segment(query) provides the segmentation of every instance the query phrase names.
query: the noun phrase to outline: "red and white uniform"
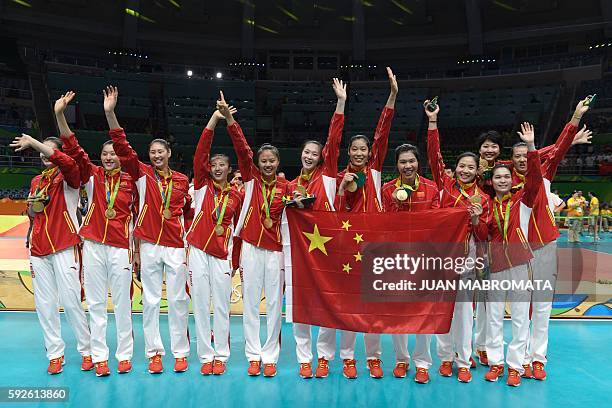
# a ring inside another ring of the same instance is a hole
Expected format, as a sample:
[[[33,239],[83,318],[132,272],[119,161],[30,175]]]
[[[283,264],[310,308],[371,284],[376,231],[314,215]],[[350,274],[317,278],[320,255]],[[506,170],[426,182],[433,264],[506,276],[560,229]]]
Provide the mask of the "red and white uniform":
[[[398,188],[402,186],[401,177],[395,179],[388,182],[383,186],[382,191],[383,208],[385,212],[416,212],[439,208],[439,192],[437,187],[434,182],[418,175],[417,173],[414,189],[409,195],[407,200],[400,201],[393,198],[393,192]],[[429,369],[432,363],[432,359],[430,349],[432,335],[428,334],[417,334],[415,346],[412,357],[417,368],[422,368]],[[396,357],[396,362],[410,363],[410,355],[408,351],[408,334],[397,334],[392,336]]]
[[[210,153],[214,132],[206,127],[201,136],[194,155],[194,189],[195,217],[186,238],[189,245],[189,271],[194,315],[196,324],[197,346],[198,357],[201,363],[206,363],[214,360],[227,361],[230,354],[229,340],[231,283],[232,277],[232,251],[234,223],[235,214],[239,211],[242,197],[239,192],[227,184],[227,189],[215,183],[210,175]],[[215,336],[214,349],[211,343],[210,310],[211,296],[213,305],[214,315],[213,329]],[[220,236],[214,231],[217,224],[223,228],[223,232]]]
[[[381,114],[375,131],[374,140],[371,149],[371,155],[370,159],[362,171],[365,175],[365,184],[354,192],[345,190],[343,196],[336,195],[334,206],[337,212],[383,212],[381,191],[382,169],[388,148],[388,139],[395,110],[385,106]],[[367,360],[380,359],[381,353],[380,334],[365,333],[364,338]],[[352,347],[344,350],[345,355],[344,359],[353,359],[355,338],[352,339]],[[337,185],[339,186],[347,171],[356,172],[349,163],[348,169],[344,170],[337,175]]]
[[[327,141],[322,151],[323,163],[307,176],[301,175],[289,183],[288,191],[292,194],[300,186],[306,189],[307,193],[317,198],[310,209],[325,211],[334,211],[333,205],[336,193],[336,176],[338,172],[337,163],[345,116],[339,113],[334,113],[329,128]],[[310,325],[299,323],[293,323],[293,330],[296,343],[296,352],[298,363],[311,363],[313,358],[312,351],[312,337]],[[317,342],[317,353],[319,358],[324,358],[329,361],[335,357],[336,329],[320,327]],[[354,333],[347,333],[343,331],[341,345],[351,340],[354,347]],[[292,279],[291,271],[286,268],[285,275],[286,282],[290,284]],[[288,232],[282,236],[288,236]]]
[[[287,180],[278,176],[273,183],[264,183],[261,175],[253,160],[253,154],[238,123],[234,123],[227,127],[237,155],[239,168],[243,177],[245,195],[239,219],[234,233],[242,238],[241,266],[243,270],[243,289],[245,352],[248,361],[261,361],[265,364],[276,364],[279,356],[283,286],[283,266],[282,247],[280,227],[284,204],[282,200],[288,193]],[[263,287],[266,299],[267,338],[262,348],[259,338],[260,326],[259,309]],[[272,221],[271,228],[264,227],[264,221],[268,215],[265,210],[264,191],[269,205],[269,216]]]
[[[461,183],[456,179],[447,175],[444,171],[445,166],[440,149],[440,138],[438,129],[428,130],[427,150],[429,163],[432,170],[433,178],[441,192],[441,208],[463,207],[467,209],[470,204],[469,197],[479,194],[482,198],[483,213],[480,217],[481,224],[486,222],[490,208],[490,196],[475,181],[467,185]],[[458,367],[469,367],[469,356],[471,355],[472,329],[474,319],[471,301],[466,301],[470,294],[465,292],[466,300],[456,304],[453,322],[449,335],[436,335],[438,355],[442,361],[451,361],[456,360]],[[486,304],[484,300],[484,292],[478,292],[476,304],[475,335],[474,348],[478,351],[485,351],[486,345]],[[471,254],[477,256],[485,256],[484,244],[475,241],[470,233],[469,247]],[[459,358],[454,359],[453,347],[455,348]],[[466,273],[466,277],[473,276],[473,270],[471,275]]]
[[[63,143],[63,151],[77,162],[80,172],[80,181],[85,187],[90,203],[79,232],[84,241],[83,248],[83,268],[84,284],[90,319],[92,359],[94,363],[108,361],[109,351],[106,340],[108,289],[110,286],[117,328],[117,348],[115,356],[118,361],[131,360],[133,355],[133,339],[131,314],[132,272],[129,253],[131,225],[135,189],[131,176],[119,170],[108,172],[102,167],[92,164],[87,154],[80,146],[74,134],[61,136]],[[117,193],[112,207],[116,215],[112,220],[104,216],[109,200],[116,187]]]
[[[189,180],[184,174],[172,171],[170,177],[163,177],[150,165],[140,162],[136,153],[128,143],[123,128],[109,130],[110,135],[114,143],[114,151],[120,159],[122,167],[136,183],[139,200],[134,236],[140,239],[141,275],[143,298],[143,326],[145,338],[145,353],[147,358],[165,354],[159,328],[159,315],[164,270],[166,275],[166,292],[168,303],[168,319],[171,341],[171,349],[175,358],[187,357],[189,353],[189,346],[187,330],[189,297],[186,290],[187,278],[186,256],[184,239],[184,217],[191,216],[191,198],[188,194]],[[172,215],[171,219],[165,219],[162,214],[164,207],[160,190],[168,191],[172,180],[172,192],[169,203],[169,209]]]
[[[37,315],[43,331],[46,352],[48,359],[58,358],[64,355],[65,344],[61,336],[61,326],[58,305],[63,307],[68,321],[74,332],[77,342],[77,350],[83,356],[90,356],[90,335],[84,311],[81,302],[81,286],[79,274],[79,258],[77,246],[80,242],[77,232],[78,225],[76,215],[79,198],[79,188],[80,182],[78,166],[73,159],[56,149],[48,159],[56,166],[31,179],[30,196],[38,192],[42,195],[48,197],[48,202],[43,211],[34,215],[30,238],[30,264]]]
[[[501,201],[495,198],[485,229],[481,222],[475,230],[478,237],[483,240],[488,231],[489,243],[490,280],[509,281],[523,283],[529,280],[529,262],[533,257],[528,241],[528,225],[534,203],[543,184],[538,151],[528,152],[528,165],[524,188],[513,194],[506,195]],[[529,334],[529,306],[531,295],[530,291],[518,288],[509,290],[491,290],[487,292],[487,336],[486,349],[490,366],[495,365],[504,365],[503,322],[506,300],[510,304],[513,332],[512,339],[508,346],[506,364],[523,375],[524,370],[523,365]]]

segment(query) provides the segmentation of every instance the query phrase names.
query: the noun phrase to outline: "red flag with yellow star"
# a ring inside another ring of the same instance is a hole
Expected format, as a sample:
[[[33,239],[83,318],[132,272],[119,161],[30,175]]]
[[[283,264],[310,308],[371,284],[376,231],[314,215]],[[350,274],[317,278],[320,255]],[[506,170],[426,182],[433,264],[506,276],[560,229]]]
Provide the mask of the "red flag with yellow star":
[[[288,208],[283,224],[287,321],[359,332],[376,333],[447,333],[450,328],[456,292],[453,288],[442,290],[378,290],[375,285],[384,286],[380,281],[398,285],[415,277],[421,280],[459,281],[457,273],[445,270],[446,264],[432,262],[433,269],[429,268],[429,259],[438,256],[451,265],[459,265],[458,259],[467,253],[469,215],[465,209],[441,209],[416,213],[348,213],[304,210]],[[399,268],[410,265],[406,257],[412,257],[424,267],[415,267],[412,274],[405,270],[385,269],[383,273],[377,270],[393,264]]]

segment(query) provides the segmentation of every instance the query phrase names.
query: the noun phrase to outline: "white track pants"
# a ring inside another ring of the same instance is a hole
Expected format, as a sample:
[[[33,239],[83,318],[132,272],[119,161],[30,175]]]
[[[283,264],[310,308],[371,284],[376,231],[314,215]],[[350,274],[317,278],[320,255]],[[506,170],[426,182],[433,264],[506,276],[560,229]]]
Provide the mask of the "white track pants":
[[[91,350],[94,363],[105,361],[109,360],[109,351],[106,340],[108,291],[110,287],[116,323],[117,348],[115,356],[118,361],[131,360],[133,355],[133,345],[131,297],[132,270],[129,258],[128,249],[115,247],[88,240],[85,240],[83,246],[83,264],[84,284],[89,313],[91,333]]]
[[[546,363],[547,357],[549,321],[552,308],[552,301],[558,272],[557,267],[557,243],[554,241],[535,251],[532,263],[534,280],[548,280],[554,290],[540,290],[533,294],[532,301],[531,333],[526,357],[525,364],[529,364],[535,361]]]
[[[335,356],[336,342],[336,329],[321,327],[319,331],[317,342],[317,353],[319,358],[324,358],[329,361],[333,360]],[[356,340],[356,332],[340,330],[340,358],[343,360],[348,359],[353,360]]]
[[[412,358],[416,367],[428,369],[432,366],[432,357],[430,349],[432,334],[416,334],[416,340],[414,349],[412,354]],[[408,334],[394,334],[392,337],[394,347],[396,355],[396,362],[403,362],[409,364],[411,356],[408,351]]]
[[[475,336],[474,347],[476,351],[486,351],[487,325],[487,314],[486,309],[487,305],[485,300],[486,298],[486,293],[483,291],[476,291],[476,304],[475,329]]]
[[[221,259],[208,254],[195,247],[190,247],[189,254],[189,263],[193,309],[195,321],[197,340],[197,354],[201,363],[210,362],[214,360],[227,361],[230,355],[229,337],[230,333],[230,305],[232,270],[230,262],[226,259]],[[214,318],[213,322],[214,342],[214,349],[211,344],[210,305],[212,299]]]
[[[77,342],[77,350],[83,356],[90,355],[90,335],[86,317],[81,302],[81,286],[79,278],[79,265],[76,247],[72,247],[43,257],[30,256],[35,304],[38,318],[42,328],[45,346],[48,359],[58,358],[64,355],[65,344],[61,336],[61,324],[59,310],[59,306],[63,307],[67,319],[74,332]]]
[[[487,335],[486,348],[489,365],[504,365],[504,339],[503,330],[505,303],[509,301],[512,327],[512,339],[508,345],[506,360],[507,365],[523,374],[524,370],[522,366],[524,360],[529,334],[529,317],[530,291],[512,290],[505,291],[500,289],[487,291]],[[525,282],[529,279],[528,272],[528,263],[490,274],[490,279],[500,281],[504,280],[518,282]]]
[[[281,269],[283,264],[282,252],[272,251],[254,246],[245,241],[242,246],[241,259],[241,265],[243,269],[243,321],[245,341],[245,355],[249,361],[261,361],[265,364],[277,363],[280,351],[281,316],[282,308],[284,273]],[[264,290],[266,305],[267,337],[265,344],[261,347],[260,336],[260,315],[259,311],[261,300],[262,289]]]
[[[168,304],[168,319],[172,353],[175,358],[188,357],[190,348],[188,337],[188,311],[189,299],[186,289],[187,278],[186,255],[185,248],[177,248],[158,245],[142,241],[140,246],[143,311],[143,325],[145,341],[145,354],[148,359],[157,354],[164,355],[165,351],[160,334],[159,325],[160,304],[162,296],[163,273],[166,273],[166,292]]]

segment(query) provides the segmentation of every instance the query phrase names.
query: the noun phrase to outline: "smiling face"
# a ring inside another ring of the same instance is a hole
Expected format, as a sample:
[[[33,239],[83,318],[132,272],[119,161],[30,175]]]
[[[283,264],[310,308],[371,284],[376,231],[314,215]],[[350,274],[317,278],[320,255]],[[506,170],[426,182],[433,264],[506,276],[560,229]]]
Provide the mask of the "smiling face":
[[[418,171],[418,161],[416,157],[412,151],[402,152],[399,156],[397,162],[397,169],[399,173],[403,180],[408,181],[414,180]]]
[[[321,148],[319,144],[313,143],[307,143],[304,147],[301,154],[301,158],[302,166],[305,172],[309,173],[314,170],[319,163],[321,158]]]
[[[210,162],[210,166],[211,170],[210,172],[211,176],[215,182],[219,184],[223,184],[227,182],[228,174],[230,173],[231,169],[229,162],[224,156],[218,156],[213,158]]]
[[[351,144],[348,151],[349,159],[350,163],[356,168],[360,168],[364,167],[367,163],[370,155],[370,151],[366,142],[364,139],[355,139]]]
[[[473,182],[476,176],[478,166],[473,156],[467,156],[461,158],[458,162],[455,171],[458,180],[465,184]]]
[[[276,175],[276,171],[280,163],[279,158],[274,154],[272,150],[266,149],[261,152],[258,159],[258,166],[261,173],[264,177],[268,178],[272,178]]]
[[[165,145],[156,141],[155,143],[152,143],[149,149],[149,155],[150,161],[156,169],[161,170],[165,170],[168,166],[168,162],[171,155],[171,151],[167,149]]]
[[[511,173],[509,169],[505,167],[500,167],[495,170],[492,176],[492,184],[494,189],[496,193],[502,196],[510,192],[512,185],[512,177]]]
[[[496,143],[491,140],[487,139],[481,146],[479,152],[481,157],[485,159],[490,163],[494,162],[500,154],[500,146]]]
[[[513,148],[512,160],[513,166],[519,174],[525,174],[527,170],[527,154],[528,150],[527,146],[517,146]]]
[[[102,147],[101,156],[101,161],[104,169],[108,171],[115,169],[120,167],[120,161],[117,155],[116,155],[112,144],[106,144]]]

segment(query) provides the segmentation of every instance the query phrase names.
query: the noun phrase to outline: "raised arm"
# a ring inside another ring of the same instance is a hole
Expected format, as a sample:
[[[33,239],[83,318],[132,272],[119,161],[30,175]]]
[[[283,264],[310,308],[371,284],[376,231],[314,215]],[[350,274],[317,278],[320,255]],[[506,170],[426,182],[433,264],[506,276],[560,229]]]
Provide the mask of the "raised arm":
[[[346,89],[346,84],[334,77],[333,82],[333,88],[337,98],[337,102],[336,109],[330,123],[327,140],[322,152],[322,156],[324,157],[323,174],[330,177],[336,177],[338,170],[338,165],[339,151],[344,123],[345,118],[344,113],[345,104],[347,96]]]
[[[428,127],[427,146],[427,150],[428,162],[432,172],[433,178],[439,190],[444,189],[444,180],[449,176],[444,172],[445,166],[440,149],[439,131],[437,125],[437,117],[440,110],[439,104],[433,112],[431,112],[426,108],[430,101],[426,100],[423,105],[425,109],[424,110],[428,118],[429,123]]]
[[[382,167],[387,153],[389,135],[394,112],[395,101],[398,91],[398,87],[396,77],[392,72],[391,68],[387,67],[387,71],[391,89],[387,102],[382,112],[375,132],[373,145],[372,146],[372,152],[371,165],[375,170],[382,171]]]
[[[523,142],[527,143],[528,148],[527,161],[527,171],[525,177],[523,203],[529,207],[533,207],[534,202],[539,190],[543,183],[542,173],[539,154],[535,147],[533,127],[529,126],[525,127],[523,123],[521,132],[518,132],[520,137]]]

